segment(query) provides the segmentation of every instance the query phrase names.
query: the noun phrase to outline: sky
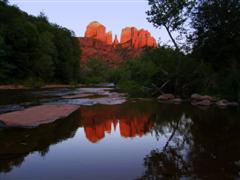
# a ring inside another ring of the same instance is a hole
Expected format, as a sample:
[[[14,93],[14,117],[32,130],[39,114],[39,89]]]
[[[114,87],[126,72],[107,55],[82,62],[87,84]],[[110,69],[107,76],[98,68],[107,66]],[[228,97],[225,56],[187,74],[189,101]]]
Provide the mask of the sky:
[[[116,34],[118,35],[118,39],[120,39],[121,29],[128,26],[134,26],[138,28],[143,28],[149,31],[156,40],[159,41],[167,43],[169,40],[168,36],[165,30],[156,28],[150,23],[146,19],[147,16],[145,12],[149,9],[147,0],[9,0],[10,4],[15,4],[22,10],[29,14],[37,16],[42,12],[46,15],[51,23],[55,23],[59,25],[67,28],[75,32],[76,36],[84,36],[85,29],[88,24],[93,21],[97,21],[105,25],[107,31],[112,31],[113,35]]]

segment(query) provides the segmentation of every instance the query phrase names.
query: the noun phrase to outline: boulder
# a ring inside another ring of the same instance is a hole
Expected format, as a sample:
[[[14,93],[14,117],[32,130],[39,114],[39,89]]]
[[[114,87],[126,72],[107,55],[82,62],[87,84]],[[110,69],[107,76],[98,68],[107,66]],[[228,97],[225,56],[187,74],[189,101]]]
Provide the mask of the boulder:
[[[231,106],[239,106],[239,103],[237,102],[229,102],[228,105]]]
[[[161,95],[157,98],[162,101],[166,101],[175,99],[175,96],[172,94],[165,94]]]
[[[176,98],[171,101],[175,104],[180,104],[182,101],[182,99],[180,98]]]
[[[191,103],[194,105],[201,106],[209,106],[213,103],[209,100],[207,99],[200,101],[195,102],[197,101]]]
[[[240,105],[236,102],[229,102],[228,100],[224,99],[217,101],[216,104],[217,106],[222,107],[233,106],[237,106]]]
[[[212,101],[216,101],[216,98],[211,96],[205,95],[196,94],[192,94],[191,96],[191,100],[196,101],[200,101],[207,100]]]
[[[228,102],[229,103],[227,100],[223,99],[218,101],[217,100],[216,105],[220,107],[224,107],[228,106]]]

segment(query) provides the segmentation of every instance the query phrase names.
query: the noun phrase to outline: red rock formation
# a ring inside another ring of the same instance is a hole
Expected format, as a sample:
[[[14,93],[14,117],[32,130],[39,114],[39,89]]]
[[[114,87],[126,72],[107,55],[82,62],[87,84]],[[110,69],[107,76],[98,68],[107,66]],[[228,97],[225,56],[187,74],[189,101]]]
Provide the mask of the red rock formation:
[[[104,26],[101,24],[95,21],[93,22],[91,22],[87,27],[87,29],[85,33],[85,37],[92,38],[105,42],[106,42],[106,30],[105,26]]]
[[[134,27],[127,27],[122,30],[121,35],[120,44],[116,35],[113,42],[112,39],[112,32],[106,33],[106,29],[105,26],[95,21],[88,25],[85,33],[85,37],[79,38],[82,51],[81,61],[85,62],[92,57],[97,57],[104,60],[106,62],[111,66],[117,66],[126,60],[134,58],[141,55],[143,51],[144,47],[156,47],[156,41],[149,32],[143,29],[139,30]],[[119,51],[120,47],[123,51]]]
[[[119,42],[116,34],[113,42],[113,46],[116,47],[118,47],[116,46],[120,43]]]
[[[132,46],[134,44],[138,37],[138,30],[134,27],[127,27],[123,29],[122,28],[121,37],[120,43],[123,44],[130,42]]]
[[[144,30],[145,29],[138,30],[134,27],[127,27],[123,29],[121,35],[121,39],[120,43],[123,48],[133,48],[137,49],[145,47],[156,47],[156,41],[151,35],[148,31]]]
[[[111,45],[109,45],[101,41],[91,38],[79,38],[79,40],[81,48],[81,60],[84,64],[85,63],[87,62],[89,58],[94,57],[100,58],[101,59],[105,62],[111,67],[115,67],[118,66],[126,60],[128,59],[132,59],[142,54],[143,50],[144,49],[127,49],[123,50],[126,52],[124,54],[122,53]],[[120,45],[115,45],[118,46]]]
[[[112,45],[112,32],[111,31],[107,33],[106,36],[106,42],[108,45]]]

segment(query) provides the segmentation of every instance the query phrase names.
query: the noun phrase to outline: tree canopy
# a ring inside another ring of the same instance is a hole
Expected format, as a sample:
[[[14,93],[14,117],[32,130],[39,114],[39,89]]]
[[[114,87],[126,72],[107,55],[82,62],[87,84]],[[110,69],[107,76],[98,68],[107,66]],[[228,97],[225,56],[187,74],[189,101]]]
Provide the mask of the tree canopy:
[[[148,0],[148,1],[150,8],[151,9],[146,12],[148,16],[146,19],[156,27],[159,28],[163,26],[167,31],[177,51],[178,49],[179,51],[179,46],[172,34],[174,32],[178,31],[183,31],[184,29],[183,24],[187,21],[188,17],[189,14],[193,6],[195,1],[193,0]]]
[[[49,23],[47,17],[42,13],[37,17],[31,16],[14,6],[10,6],[5,2],[0,2],[0,66],[1,64],[0,73],[0,83],[22,82],[29,79],[37,79],[46,82],[56,82],[67,83],[77,81],[79,77],[80,50],[79,43],[73,32],[72,32],[67,29],[54,24]]]

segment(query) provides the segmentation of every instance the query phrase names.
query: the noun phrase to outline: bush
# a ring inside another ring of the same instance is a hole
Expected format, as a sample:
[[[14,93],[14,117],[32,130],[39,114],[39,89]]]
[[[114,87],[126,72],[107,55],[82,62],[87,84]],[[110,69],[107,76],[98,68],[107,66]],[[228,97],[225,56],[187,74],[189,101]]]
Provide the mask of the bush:
[[[92,58],[88,60],[87,63],[82,65],[81,68],[80,72],[81,80],[82,83],[91,84],[93,84],[104,83],[108,81],[108,74],[110,70],[110,68],[100,59],[96,58]]]
[[[155,49],[147,49],[145,54],[139,58],[127,61],[122,65],[118,68],[109,72],[109,80],[113,82],[117,83],[118,87],[124,91],[128,92],[132,95],[136,94],[139,96],[147,96],[158,95],[163,92],[179,94],[179,95],[186,96],[194,92],[198,92],[204,90],[205,85],[207,82],[207,77],[209,76],[210,70],[208,70],[208,66],[194,59],[188,55],[185,55],[177,52],[169,48],[162,47]]]
[[[43,80],[39,78],[35,78],[31,77],[32,78],[29,78],[25,80],[24,80],[22,84],[26,87],[31,88],[40,88],[44,86],[44,81]]]

